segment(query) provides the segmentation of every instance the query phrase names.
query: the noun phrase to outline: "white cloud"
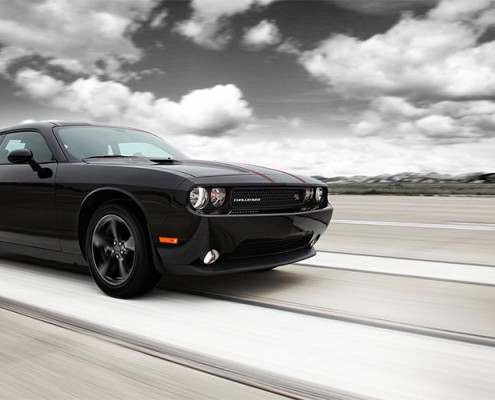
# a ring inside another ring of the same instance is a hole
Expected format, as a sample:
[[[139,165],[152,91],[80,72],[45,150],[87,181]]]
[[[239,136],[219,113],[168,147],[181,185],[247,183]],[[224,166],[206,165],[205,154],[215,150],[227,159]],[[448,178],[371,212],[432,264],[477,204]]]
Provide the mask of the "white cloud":
[[[300,128],[303,124],[303,123],[302,119],[298,117],[295,117],[290,120],[290,126],[295,129],[298,128]]]
[[[416,125],[428,136],[439,137],[445,137],[450,139],[453,135],[454,137],[459,130],[455,120],[452,117],[444,115],[430,115],[416,121]]]
[[[302,55],[302,51],[300,49],[300,45],[298,42],[291,38],[284,40],[278,47],[277,45],[276,51],[283,53],[297,56],[301,56]]]
[[[193,11],[191,18],[176,25],[176,31],[201,46],[212,49],[217,50],[223,49],[232,37],[228,29],[228,18],[234,15],[242,13],[256,6],[265,6],[277,0],[193,0],[191,4]]]
[[[490,28],[495,26],[495,0],[443,0],[423,17],[405,15],[387,31],[364,40],[341,34],[330,37],[313,50],[300,53],[299,60],[309,73],[346,97],[370,100],[370,109],[362,114],[352,128],[359,135],[384,135],[397,138],[413,138],[412,143],[428,140],[432,143],[447,144],[479,140],[493,136],[494,102],[486,100],[495,97],[495,40],[490,41],[482,40],[484,33]]]
[[[243,37],[243,41],[244,45],[254,49],[260,49],[269,46],[277,44],[281,41],[281,36],[278,28],[274,22],[264,20],[252,28],[246,30]]]
[[[484,139],[495,137],[495,103],[487,100],[457,101],[444,101],[425,104],[421,106],[415,105],[399,97],[379,97],[371,103],[370,109],[366,111],[352,127],[354,132],[362,136],[381,135],[397,141],[414,145],[420,143],[427,143],[431,141],[441,144],[447,144],[478,141]]]
[[[230,40],[231,36],[227,28],[225,21],[216,20],[205,20],[198,18],[194,18],[182,22],[176,25],[176,31],[191,40],[198,45],[214,50],[220,50],[224,48]]]
[[[347,95],[371,97],[382,94],[391,95],[405,95],[418,98],[442,97],[447,98],[464,98],[476,96],[490,96],[495,94],[495,42],[476,44],[481,34],[479,29],[463,23],[430,19],[415,19],[409,16],[404,18],[384,34],[378,34],[366,40],[361,40],[345,35],[336,35],[325,41],[315,50],[303,53],[300,60],[303,65],[311,74],[332,86],[334,90]]]
[[[51,63],[78,74],[99,74],[108,73],[117,77],[120,73],[119,69],[121,62],[133,62],[138,60],[142,54],[129,37],[129,32],[133,30],[136,21],[144,20],[155,5],[156,0],[125,1],[117,0],[107,0],[103,2],[98,0],[73,1],[69,0],[22,0],[24,1],[0,2],[0,42],[4,47],[0,61],[10,63],[16,60],[5,56],[8,49],[16,49],[20,52],[18,60],[22,54],[34,54],[49,59]]]
[[[482,26],[490,25],[495,23],[495,2],[492,0],[471,0],[467,1],[463,0],[443,0],[439,5],[429,12],[429,17],[433,19],[452,21],[462,21],[476,24]]]
[[[168,15],[168,11],[167,10],[163,10],[163,11],[157,13],[150,22],[149,26],[154,29],[165,26],[165,22]]]
[[[252,110],[242,96],[242,92],[234,85],[218,85],[211,88],[190,91],[178,103],[165,98],[157,98],[150,92],[133,92],[124,84],[112,81],[101,81],[96,77],[80,78],[69,84],[32,69],[25,69],[18,72],[15,81],[16,85],[31,98],[43,104],[72,111],[85,113],[92,119],[129,124],[159,132],[192,133],[199,135],[223,135],[245,125],[252,118]]]
[[[413,105],[406,100],[402,98],[398,97],[379,97],[374,103],[375,108],[379,111],[380,115],[381,115],[389,119],[395,119],[399,117],[412,118],[419,118],[424,116],[428,113],[424,109],[417,107]]]

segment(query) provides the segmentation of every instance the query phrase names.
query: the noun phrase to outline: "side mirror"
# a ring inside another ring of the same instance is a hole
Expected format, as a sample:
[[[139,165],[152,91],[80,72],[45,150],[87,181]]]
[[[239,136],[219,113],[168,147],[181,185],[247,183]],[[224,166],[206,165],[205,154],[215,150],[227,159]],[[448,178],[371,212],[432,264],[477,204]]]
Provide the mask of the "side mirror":
[[[39,163],[34,160],[32,151],[28,149],[18,149],[11,151],[8,155],[8,161],[13,164],[29,164],[33,171],[37,172],[40,178],[50,178],[53,174],[52,170],[48,168],[42,168]]]
[[[18,149],[11,151],[8,155],[8,161],[13,164],[23,164],[28,163],[33,160],[33,153],[28,149]]]

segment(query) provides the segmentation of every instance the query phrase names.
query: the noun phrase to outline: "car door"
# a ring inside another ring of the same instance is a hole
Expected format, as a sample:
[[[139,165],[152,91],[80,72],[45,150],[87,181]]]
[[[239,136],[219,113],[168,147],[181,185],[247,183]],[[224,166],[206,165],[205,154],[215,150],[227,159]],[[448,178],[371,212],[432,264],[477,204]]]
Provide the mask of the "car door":
[[[57,231],[55,195],[55,180],[57,165],[47,144],[41,133],[34,131],[19,131],[0,134],[0,241],[5,242],[53,250],[60,250],[60,243]],[[40,164],[44,173],[38,173],[28,164],[13,164],[8,161],[8,153],[17,149],[29,149],[33,154],[33,159]]]

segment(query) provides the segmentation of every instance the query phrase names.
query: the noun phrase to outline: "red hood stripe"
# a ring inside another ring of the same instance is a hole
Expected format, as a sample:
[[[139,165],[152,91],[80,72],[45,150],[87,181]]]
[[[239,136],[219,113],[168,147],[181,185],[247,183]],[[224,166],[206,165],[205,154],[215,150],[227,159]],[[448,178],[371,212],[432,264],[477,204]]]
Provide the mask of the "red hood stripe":
[[[250,172],[263,178],[272,183],[277,183],[273,179],[257,171],[243,167],[237,165],[225,163],[223,162],[204,160],[195,160],[187,159],[187,161],[193,161],[209,163],[223,165],[242,170]]]
[[[307,182],[303,179],[297,176],[287,172],[280,170],[279,170],[272,168],[268,168],[270,169],[277,172],[282,173],[286,175],[290,176],[303,183],[305,183]]]

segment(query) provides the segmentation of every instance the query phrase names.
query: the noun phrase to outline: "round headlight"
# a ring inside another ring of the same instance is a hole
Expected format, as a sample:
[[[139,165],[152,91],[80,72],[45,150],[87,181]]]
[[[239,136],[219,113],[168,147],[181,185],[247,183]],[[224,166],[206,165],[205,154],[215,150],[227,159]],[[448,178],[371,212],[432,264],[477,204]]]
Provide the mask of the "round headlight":
[[[322,201],[323,197],[323,195],[324,191],[322,187],[317,187],[315,191],[315,199],[317,203],[320,203]]]
[[[195,187],[190,193],[189,199],[190,201],[191,206],[197,210],[202,209],[207,205],[208,199],[208,193],[206,189],[202,187]]]
[[[305,196],[304,201],[305,203],[309,203],[312,199],[314,194],[314,189],[312,188],[306,188],[305,191]]]
[[[226,195],[226,190],[223,188],[211,188],[210,200],[213,206],[217,208],[223,205],[225,201]]]

